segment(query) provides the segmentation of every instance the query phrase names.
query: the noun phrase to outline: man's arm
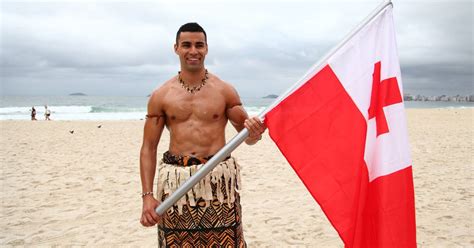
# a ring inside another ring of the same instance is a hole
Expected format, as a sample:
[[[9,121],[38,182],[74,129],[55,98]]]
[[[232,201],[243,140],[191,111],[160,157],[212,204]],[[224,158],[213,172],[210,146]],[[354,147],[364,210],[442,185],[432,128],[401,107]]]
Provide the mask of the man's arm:
[[[165,125],[165,116],[162,109],[161,98],[158,92],[155,91],[150,98],[148,105],[148,112],[144,127],[144,133],[142,146],[140,152],[140,174],[142,186],[142,194],[149,192],[153,192],[153,181],[155,176],[157,147],[163,130]],[[142,196],[143,202],[142,215],[140,221],[143,226],[152,226],[156,224],[159,218],[154,209],[158,206],[158,201],[154,198],[153,193],[149,193]]]
[[[226,114],[229,120],[236,130],[239,132],[244,128],[247,128],[249,131],[249,137],[245,141],[247,145],[252,145],[258,142],[261,138],[263,133],[266,129],[265,124],[257,117],[248,118],[248,115],[243,107],[239,96],[236,90],[232,86],[228,85],[228,89],[226,89]]]

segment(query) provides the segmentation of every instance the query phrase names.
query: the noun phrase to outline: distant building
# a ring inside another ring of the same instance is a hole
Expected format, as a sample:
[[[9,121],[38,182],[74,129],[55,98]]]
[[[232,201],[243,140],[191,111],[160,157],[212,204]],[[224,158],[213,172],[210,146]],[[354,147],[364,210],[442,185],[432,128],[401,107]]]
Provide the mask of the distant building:
[[[424,96],[419,94],[415,96],[414,96],[409,93],[404,93],[403,98],[404,101],[440,101],[461,102],[474,102],[474,95],[464,96],[457,94],[459,95],[451,96],[444,95],[438,96]]]
[[[403,100],[406,101],[413,101],[414,97],[410,94],[409,93],[405,93],[403,97]]]
[[[439,96],[439,99],[437,100],[442,101],[448,101],[449,100],[447,96],[445,95]]]

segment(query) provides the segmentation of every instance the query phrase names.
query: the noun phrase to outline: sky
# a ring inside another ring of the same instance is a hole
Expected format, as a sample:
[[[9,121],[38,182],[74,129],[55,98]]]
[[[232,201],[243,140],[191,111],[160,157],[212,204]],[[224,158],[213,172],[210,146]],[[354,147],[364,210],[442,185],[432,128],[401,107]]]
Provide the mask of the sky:
[[[241,1],[72,1],[7,1],[1,1],[0,13],[1,17],[0,51],[1,61],[1,83],[0,94],[5,95],[66,95],[77,92],[95,95],[143,96],[148,94],[179,72],[179,61],[173,49],[177,29],[184,23],[197,22],[203,26],[207,33],[209,52],[205,62],[207,70],[234,85],[242,97],[259,97],[271,94],[280,94],[302,77],[308,69],[337,44],[383,1],[316,1],[312,0],[280,1],[247,0]],[[394,16],[400,61],[405,93],[429,95],[474,95],[473,84],[474,55],[473,50],[473,1],[455,1],[394,0]]]

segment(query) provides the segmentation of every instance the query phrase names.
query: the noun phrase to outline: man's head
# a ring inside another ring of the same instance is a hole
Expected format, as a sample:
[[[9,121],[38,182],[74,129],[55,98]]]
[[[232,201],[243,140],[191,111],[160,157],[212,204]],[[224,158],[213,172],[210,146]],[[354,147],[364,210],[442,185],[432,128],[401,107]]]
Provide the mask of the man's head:
[[[181,26],[178,30],[176,36],[176,43],[177,45],[179,40],[181,32],[200,32],[204,34],[205,40],[207,44],[207,36],[205,31],[198,23],[192,22],[191,23],[187,23]]]
[[[204,61],[206,56],[208,52],[207,42],[207,38],[206,34],[204,30],[201,26],[196,23],[187,23],[180,27],[177,33],[176,38],[176,43],[174,46],[175,53],[179,56],[181,66],[181,70],[186,71],[204,71]]]

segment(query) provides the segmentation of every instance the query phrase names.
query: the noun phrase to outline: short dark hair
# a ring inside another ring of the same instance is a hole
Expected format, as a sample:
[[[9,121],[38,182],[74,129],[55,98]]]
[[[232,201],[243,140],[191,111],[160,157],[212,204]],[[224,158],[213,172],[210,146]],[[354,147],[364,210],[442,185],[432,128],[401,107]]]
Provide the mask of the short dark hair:
[[[204,30],[198,23],[194,22],[190,22],[183,25],[178,29],[176,36],[176,44],[178,44],[178,40],[181,32],[200,32],[204,33],[206,44],[207,42],[207,36],[205,31]]]

